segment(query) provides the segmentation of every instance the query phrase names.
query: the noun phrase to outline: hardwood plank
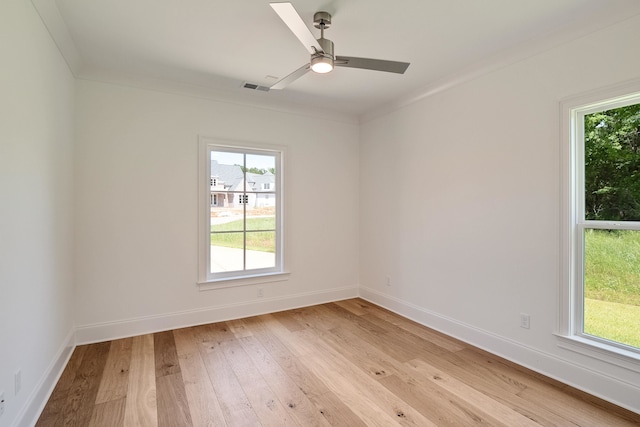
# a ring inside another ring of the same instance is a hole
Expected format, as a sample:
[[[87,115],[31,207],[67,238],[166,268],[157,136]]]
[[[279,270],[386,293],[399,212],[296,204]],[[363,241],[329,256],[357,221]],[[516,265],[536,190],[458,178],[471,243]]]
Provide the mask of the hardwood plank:
[[[635,425],[640,425],[640,415],[616,406],[586,393],[561,383],[555,380],[477,348],[470,347],[457,354],[472,361],[479,366],[486,366],[491,370],[497,371],[503,376],[512,378],[525,386],[526,393],[517,394],[536,394],[543,397],[560,392],[565,405],[586,409],[581,412],[591,419],[590,412],[595,411],[603,412],[608,415],[615,412],[619,417]],[[559,418],[566,421],[565,415],[572,411],[551,411],[544,409],[548,413],[557,413]],[[531,410],[539,413],[540,405],[528,399],[522,399],[526,402],[530,402]]]
[[[318,350],[314,353],[305,355],[301,357],[302,362],[324,382],[326,386],[344,402],[368,425],[382,425],[436,426],[412,407],[362,372],[328,347],[318,346]]]
[[[390,324],[401,328],[420,338],[431,342],[436,345],[453,352],[459,351],[467,348],[467,344],[411,320],[400,316],[390,311],[372,304],[368,304],[365,306],[361,304],[360,307],[367,307],[362,309],[366,315],[378,318]]]
[[[539,377],[538,373],[515,370],[509,367],[510,362],[500,358],[483,353],[479,353],[468,348],[455,354],[463,361],[460,365],[467,373],[455,375],[460,379],[473,386],[478,390],[542,425],[559,425],[572,424],[571,420],[551,411],[546,407],[538,405],[533,401],[522,397],[520,392],[532,387],[539,390],[544,394],[555,387]],[[513,383],[513,387],[508,386]]]
[[[172,331],[167,331],[153,334],[154,346],[154,353],[156,376],[158,378],[164,376],[180,373],[180,367],[176,350],[175,343]]]
[[[428,381],[420,381],[419,377],[405,369],[394,360],[389,358],[387,352],[383,351],[379,345],[375,346],[361,340],[357,334],[343,327],[331,330],[323,337],[333,348],[354,364],[397,394],[428,418],[437,423],[448,425],[487,424],[481,413],[465,407],[464,401],[432,384]],[[522,403],[520,398],[503,390],[502,384],[498,384],[495,389],[489,385],[484,388],[495,391],[499,390],[498,394],[510,396],[510,407],[519,409],[519,413],[532,413],[512,402]],[[473,377],[462,370],[458,367],[447,362],[448,356],[444,356],[442,363],[449,367],[448,372],[452,370],[467,377],[476,388],[480,382],[484,382],[482,377]],[[421,401],[414,398],[424,390],[429,393],[429,398]],[[401,394],[401,390],[413,390],[411,394]],[[387,381],[383,379],[390,376],[395,377]],[[436,357],[432,355],[429,359],[433,361]],[[521,391],[518,387],[514,392]]]
[[[260,372],[242,347],[236,340],[221,342],[221,348],[223,353],[258,418],[262,425],[287,426],[297,425],[284,408],[278,397],[269,386]]]
[[[95,404],[91,419],[87,427],[122,427],[124,424],[124,415],[126,404],[126,396],[119,399],[111,399],[99,404]]]
[[[269,326],[277,326],[277,322],[264,323],[265,316],[251,318],[246,320],[247,325],[251,328],[256,338],[305,395],[314,406],[316,411],[333,426],[349,425],[354,427],[365,426],[364,422],[341,400],[312,372],[305,366],[290,349],[274,335]]]
[[[212,336],[212,341],[219,344],[223,342],[231,340],[235,340],[236,338],[233,332],[226,322],[220,322],[214,323],[209,325],[209,331]]]
[[[493,420],[485,419],[482,413],[466,405],[464,400],[433,384],[420,382],[406,375],[404,379],[397,375],[391,375],[379,380],[385,387],[417,410],[432,422],[441,427],[476,426],[494,426]]]
[[[286,327],[291,332],[295,331],[299,331],[305,329],[305,325],[297,320],[294,316],[287,312],[281,312],[277,313],[273,313],[272,316]]]
[[[321,413],[316,410],[313,404],[289,376],[287,372],[281,367],[273,357],[254,336],[248,336],[241,339],[240,343],[247,353],[268,384],[291,415],[297,422],[300,426],[326,426],[330,425]]]
[[[62,412],[62,424],[66,426],[84,426],[88,425],[91,419],[93,411],[93,407],[110,347],[109,343],[101,343],[88,347],[69,391],[68,397]]]
[[[197,327],[189,327],[174,330],[173,333],[176,350],[179,360],[184,356],[196,353],[199,354],[200,348],[200,343],[197,336]],[[181,370],[184,371],[184,370],[181,364]]]
[[[365,372],[373,378],[378,379],[398,373],[398,367],[400,362],[392,357],[389,353],[379,346],[372,345],[371,343],[361,339],[356,330],[352,330],[347,326],[342,326],[329,331],[321,332],[316,330],[316,333],[322,333],[323,339],[335,350],[351,361],[355,365]]]
[[[173,331],[167,331],[154,334],[154,349],[155,363],[157,411],[158,425],[161,427],[169,427],[192,426],[191,416],[186,394],[185,387],[181,371]]]
[[[132,342],[132,358],[130,366],[127,400],[125,408],[125,427],[154,427],[158,425],[156,392],[155,381],[155,366],[154,343],[153,335],[149,334],[135,337]]]
[[[323,311],[327,315],[331,315],[341,319],[346,320],[357,326],[362,330],[376,336],[383,337],[381,336],[387,337],[388,334],[386,329],[360,316],[355,315],[334,303],[327,303],[316,307],[316,309]]]
[[[248,329],[242,319],[238,319],[225,322],[228,324],[229,328],[234,335],[236,339],[248,337],[252,336],[252,332]]]
[[[414,354],[419,355],[426,353],[437,355],[452,354],[449,349],[442,347],[431,341],[423,339],[412,333],[400,327],[383,320],[375,316],[369,315],[364,315],[360,317],[366,320],[384,330],[388,336],[391,336],[397,344],[409,349],[413,350]]]
[[[174,336],[187,400],[190,410],[193,427],[226,426],[226,422],[207,372],[206,368],[200,354],[199,347],[193,328],[174,330]]]
[[[633,421],[618,416],[612,418],[611,413],[587,402],[576,399],[566,393],[551,387],[543,393],[533,387],[525,389],[518,396],[528,401],[537,406],[546,408],[553,413],[566,420],[581,426],[586,425],[615,427],[622,426],[636,426],[640,425],[640,415]]]
[[[188,427],[192,426],[191,415],[188,403],[183,380],[181,373],[179,372],[174,374],[164,375],[156,377],[157,402],[157,418],[159,427]]]
[[[360,316],[365,315],[369,313],[368,309],[368,305],[363,300],[359,299],[350,299],[346,300],[336,301],[333,303],[337,305],[344,309],[349,311],[355,315]]]
[[[418,356],[415,350],[404,346],[392,337],[385,331],[380,332],[379,328],[373,332],[366,327],[362,327],[362,325],[351,322],[349,319],[342,316],[336,316],[336,312],[329,310],[324,306],[314,307],[325,316],[331,316],[334,321],[334,327],[332,331],[337,331],[341,328],[350,331],[358,336],[359,340],[367,343],[373,346],[380,346],[385,353],[395,360],[401,362],[408,361]]]
[[[407,363],[412,369],[422,373],[428,378],[436,384],[464,400],[468,404],[484,414],[484,418],[492,420],[498,425],[503,425],[507,427],[516,425],[521,426],[538,426],[537,423],[470,386],[423,361],[423,360],[416,359]]]
[[[111,341],[109,353],[96,399],[96,404],[104,403],[113,400],[120,400],[126,396],[128,387],[129,370],[131,359],[132,338],[127,338],[118,340]]]
[[[327,315],[326,310],[322,310],[322,306],[313,306],[289,311],[290,315],[298,319],[299,322],[307,327],[320,328],[325,330],[329,330],[337,327],[339,319],[332,315]]]
[[[294,337],[298,337],[298,341],[304,341],[306,346],[312,345],[316,351],[306,351],[300,358],[325,384],[331,390],[368,424],[391,423],[398,423],[402,425],[433,425],[413,408],[398,399],[368,376],[358,374],[359,369],[335,351],[319,336],[313,330],[305,330],[288,333],[280,329],[278,333],[285,339],[289,341]]]
[[[53,391],[37,421],[36,427],[44,427],[53,426],[60,423],[62,411],[68,397],[68,393],[76,376],[84,355],[88,347],[87,345],[76,347],[71,356],[60,378],[56,384]]]
[[[200,325],[190,328],[198,344],[198,348],[203,345],[207,345],[209,343],[214,341],[214,333],[210,323],[204,325]]]
[[[227,424],[231,426],[255,426],[260,425],[259,420],[250,403],[225,357],[218,343],[211,341],[207,346],[201,345],[200,352],[213,388],[217,396],[224,417]]]
[[[285,344],[291,352],[297,356],[301,356],[315,351],[315,347],[306,340],[297,335],[293,335],[285,326],[272,315],[268,314],[266,315],[259,316],[259,320],[264,327],[269,330],[270,333],[281,339],[281,342]]]

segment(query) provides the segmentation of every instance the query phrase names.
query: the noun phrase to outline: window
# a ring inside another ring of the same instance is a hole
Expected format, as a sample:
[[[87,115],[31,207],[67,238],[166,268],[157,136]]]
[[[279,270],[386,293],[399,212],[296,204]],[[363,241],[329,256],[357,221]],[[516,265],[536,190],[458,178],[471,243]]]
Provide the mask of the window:
[[[199,272],[199,284],[201,288],[231,286],[275,280],[278,275],[285,274],[283,266],[283,216],[282,167],[284,151],[282,147],[266,147],[250,144],[234,144],[200,137],[200,199],[213,203],[200,203]],[[271,184],[269,189],[265,190],[255,183],[267,181]],[[210,186],[222,183],[214,189]]]
[[[559,334],[567,348],[584,352],[608,360],[613,357],[640,373],[640,299],[640,83],[633,83],[567,101],[563,105],[563,208],[562,277],[560,301]]]

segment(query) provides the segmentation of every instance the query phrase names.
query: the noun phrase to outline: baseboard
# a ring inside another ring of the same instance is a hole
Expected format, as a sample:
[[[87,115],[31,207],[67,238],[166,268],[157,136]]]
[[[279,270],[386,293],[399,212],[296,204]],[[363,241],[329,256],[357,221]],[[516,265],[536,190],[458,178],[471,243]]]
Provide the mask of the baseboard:
[[[537,372],[624,408],[640,414],[640,402],[637,398],[640,392],[640,388],[635,385],[590,368],[559,357],[524,345],[520,343],[467,324],[446,317],[398,298],[361,286],[359,290],[361,298],[380,306],[419,323]],[[606,389],[606,394],[601,391]]]
[[[261,298],[256,300],[179,312],[168,313],[160,315],[136,318],[119,321],[85,325],[76,328],[76,343],[81,344],[86,344],[180,328],[259,315],[346,299],[358,297],[358,286],[337,288],[315,292],[310,292],[271,298]]]
[[[36,386],[27,399],[24,406],[18,414],[11,427],[30,427],[35,425],[51,394],[70,358],[75,348],[75,330],[72,329],[68,334],[58,352]]]

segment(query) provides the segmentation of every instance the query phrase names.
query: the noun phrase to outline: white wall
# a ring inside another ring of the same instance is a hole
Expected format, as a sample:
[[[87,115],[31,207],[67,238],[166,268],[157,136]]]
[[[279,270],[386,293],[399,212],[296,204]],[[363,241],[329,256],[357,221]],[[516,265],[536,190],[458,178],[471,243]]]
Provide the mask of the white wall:
[[[358,124],[183,96],[78,80],[77,91],[77,136],[76,159],[77,311],[78,341],[87,342],[201,322],[207,322],[357,295],[358,275]],[[197,152],[198,135],[289,146],[285,166],[286,206],[285,214],[289,280],[263,285],[265,298],[257,299],[257,285],[202,291],[197,288]]]
[[[0,419],[0,426],[8,426],[21,419],[32,420],[72,347],[73,317],[73,111],[73,78],[30,2],[22,0],[0,1],[0,185],[0,390],[5,392],[5,413]],[[22,390],[14,395],[14,373],[22,370]]]
[[[360,168],[361,192],[360,277],[363,296],[428,324],[640,412],[640,375],[558,348],[555,336],[559,282],[559,217],[560,213],[559,100],[590,90],[640,77],[640,58],[635,41],[640,40],[640,17],[635,18],[436,94],[362,125]],[[531,314],[531,330],[519,328],[520,312]],[[386,179],[375,179],[376,185],[367,185],[383,170]],[[391,287],[386,286],[385,276],[391,276]],[[386,203],[390,194],[394,203]]]

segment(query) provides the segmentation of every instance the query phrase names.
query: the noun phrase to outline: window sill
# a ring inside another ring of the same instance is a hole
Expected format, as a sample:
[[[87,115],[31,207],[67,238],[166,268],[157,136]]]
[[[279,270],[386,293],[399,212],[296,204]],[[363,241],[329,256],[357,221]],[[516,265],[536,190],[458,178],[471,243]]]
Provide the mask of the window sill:
[[[256,275],[250,275],[226,278],[207,281],[202,281],[197,283],[199,290],[202,291],[237,287],[276,282],[289,280],[290,272],[279,272],[277,273],[272,273]]]
[[[635,372],[640,373],[640,354],[598,341],[579,336],[568,336],[556,334],[558,341],[558,346],[562,348],[582,354]]]

